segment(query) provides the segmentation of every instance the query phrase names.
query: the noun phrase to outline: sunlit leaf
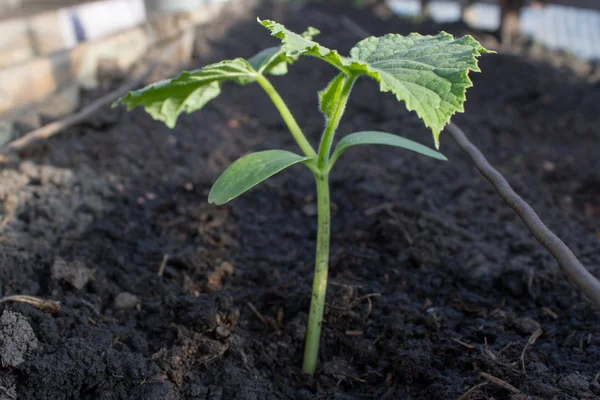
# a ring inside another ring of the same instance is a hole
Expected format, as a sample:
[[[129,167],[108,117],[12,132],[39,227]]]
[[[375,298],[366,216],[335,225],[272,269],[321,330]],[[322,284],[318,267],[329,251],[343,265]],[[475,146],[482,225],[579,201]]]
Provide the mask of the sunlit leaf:
[[[218,96],[221,91],[221,84],[225,81],[232,81],[242,85],[246,85],[255,81],[256,72],[249,62],[241,58],[224,61],[194,71],[181,73],[177,78],[161,81],[136,91],[129,92],[126,96],[118,100],[116,104],[121,103],[126,105],[128,110],[141,105],[154,119],[162,121],[168,126],[173,128],[179,115],[184,112],[190,113],[202,108],[211,100]]]
[[[282,40],[282,49],[289,55],[308,55],[323,59],[346,74],[355,76],[366,75],[378,81],[381,91],[393,93],[399,101],[403,101],[408,109],[415,112],[432,131],[436,147],[439,147],[439,134],[455,112],[464,112],[465,92],[472,84],[468,75],[469,71],[480,71],[476,58],[483,53],[491,53],[469,35],[456,39],[450,34],[442,32],[435,36],[424,36],[414,33],[407,36],[396,34],[390,34],[380,37],[370,37],[359,42],[350,52],[350,57],[341,56],[337,51],[329,49],[310,39],[305,38],[288,30],[281,24],[271,21],[261,21],[273,34]]]
[[[210,191],[208,201],[217,205],[221,205],[226,203],[250,189],[256,185],[284,169],[292,165],[308,160],[308,157],[304,157],[288,151],[280,150],[268,150],[249,154],[239,159],[229,166],[217,180]]]

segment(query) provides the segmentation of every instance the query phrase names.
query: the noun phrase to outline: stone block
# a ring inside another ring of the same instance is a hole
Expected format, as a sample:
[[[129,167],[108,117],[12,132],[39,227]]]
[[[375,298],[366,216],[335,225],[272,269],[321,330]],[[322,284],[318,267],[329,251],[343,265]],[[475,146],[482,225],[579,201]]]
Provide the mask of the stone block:
[[[75,80],[83,86],[87,88],[94,88],[98,86],[98,80],[97,73],[99,64],[104,61],[109,61],[114,62],[121,70],[126,70],[147,53],[150,42],[143,28],[138,27],[102,40],[84,43],[80,45],[72,51],[72,63]]]
[[[23,62],[35,56],[35,52],[30,39],[29,32],[29,28],[26,21],[21,19],[14,19],[0,22],[0,51],[0,68],[5,67]]]
[[[78,43],[67,10],[61,10],[42,13],[34,16],[29,20],[29,24],[33,45],[38,55],[50,55],[57,52],[72,48]]]
[[[25,63],[0,70],[0,114],[41,101],[67,84],[72,81],[72,69],[71,60],[69,52],[62,52],[49,57],[39,57]]]
[[[51,98],[44,101],[34,108],[38,114],[53,120],[62,118],[73,113],[78,108],[80,100],[80,87],[76,84],[71,84],[62,88],[57,92],[51,95]]]
[[[188,12],[191,22],[195,25],[200,25],[208,23],[214,20],[224,9],[227,5],[227,1],[222,1],[213,2],[202,7]]]
[[[189,13],[173,13],[171,14],[154,14],[148,22],[147,24],[148,34],[152,41],[156,43],[176,37],[182,32],[186,30],[192,26],[192,21]]]
[[[193,30],[187,30],[182,36],[179,40],[175,52],[174,56],[169,60],[172,64],[185,65],[190,63],[191,61],[194,50],[194,43],[195,35]]]

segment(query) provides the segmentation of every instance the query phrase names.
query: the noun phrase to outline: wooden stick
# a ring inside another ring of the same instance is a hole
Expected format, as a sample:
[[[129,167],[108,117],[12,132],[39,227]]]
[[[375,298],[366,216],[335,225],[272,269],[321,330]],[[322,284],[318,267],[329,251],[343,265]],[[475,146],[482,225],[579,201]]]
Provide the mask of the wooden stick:
[[[458,399],[459,400],[469,400],[474,392],[484,386],[487,385],[488,382],[484,382],[473,386]]]
[[[162,277],[166,268],[169,258],[169,254],[165,254],[159,267],[158,274],[158,276]]]
[[[589,299],[596,308],[600,309],[600,281],[586,269],[580,261],[565,243],[545,225],[529,204],[514,191],[504,176],[492,166],[478,148],[470,142],[462,130],[451,121],[445,128],[459,146],[470,158],[480,172],[494,187],[500,196],[516,213],[539,243],[543,245],[558,262],[559,266],[567,276]],[[341,20],[345,27],[350,31],[361,37],[369,34],[363,29],[358,30],[355,23],[345,15]]]
[[[498,378],[484,372],[481,372],[480,375],[481,376],[489,381],[495,385],[500,387],[514,394],[519,394],[520,392],[521,391],[510,384]]]
[[[50,313],[55,313],[59,311],[61,307],[61,303],[59,301],[49,300],[38,298],[33,296],[23,295],[10,295],[12,296],[7,296],[0,299],[0,303],[8,302],[9,301],[16,302],[20,302],[29,304],[37,308],[42,311]]]
[[[522,368],[523,373],[527,372],[526,371],[525,364],[525,356],[526,352],[531,345],[533,345],[543,332],[541,328],[539,328],[529,337],[528,341],[524,347],[520,357]]]
[[[529,204],[514,191],[508,182],[487,160],[480,150],[470,142],[462,130],[455,124],[450,122],[446,128],[458,145],[470,158],[480,172],[494,187],[500,196],[515,212],[521,219],[532,234],[552,255],[557,261],[562,270],[573,283],[587,296],[596,307],[600,309],[600,281],[586,269],[565,243],[544,224]]]

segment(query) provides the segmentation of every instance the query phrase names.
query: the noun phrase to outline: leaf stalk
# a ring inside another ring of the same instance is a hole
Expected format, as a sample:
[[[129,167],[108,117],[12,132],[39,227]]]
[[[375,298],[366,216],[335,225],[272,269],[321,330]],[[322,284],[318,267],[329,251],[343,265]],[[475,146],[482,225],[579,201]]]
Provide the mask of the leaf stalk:
[[[256,74],[256,80],[264,90],[270,98],[282,117],[292,135],[301,149],[307,157],[316,158],[317,154],[304,135],[301,129],[284,101],[268,79],[261,74]]]

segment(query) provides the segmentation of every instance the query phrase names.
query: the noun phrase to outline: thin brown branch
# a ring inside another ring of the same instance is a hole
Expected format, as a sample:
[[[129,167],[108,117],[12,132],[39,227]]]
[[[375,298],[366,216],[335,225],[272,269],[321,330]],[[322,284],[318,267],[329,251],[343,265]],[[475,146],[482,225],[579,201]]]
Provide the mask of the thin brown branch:
[[[468,400],[470,399],[472,394],[476,391],[482,387],[487,385],[488,382],[486,381],[487,382],[480,383],[472,387],[459,398],[458,400]]]
[[[158,274],[158,276],[162,277],[163,275],[170,257],[169,254],[165,254],[159,267]]]
[[[460,340],[455,338],[451,338],[451,340],[471,350],[478,348],[475,346]]]
[[[494,168],[490,164],[482,153],[468,139],[462,130],[452,122],[447,125],[447,130],[460,147],[471,159],[477,168],[492,185],[503,199],[519,216],[533,235],[552,255],[558,262],[560,267],[567,276],[592,302],[596,307],[600,309],[600,281],[587,270],[573,253],[558,236],[553,233],[541,220],[529,204],[522,199],[512,188],[505,178]]]
[[[29,304],[37,308],[42,311],[50,313],[55,313],[59,311],[61,307],[61,303],[58,301],[42,299],[33,296],[23,295],[10,295],[12,296],[7,296],[0,299],[0,303],[9,302],[20,302]]]
[[[539,328],[529,337],[528,341],[524,347],[520,357],[521,364],[523,373],[527,372],[526,371],[525,364],[525,356],[526,352],[531,345],[533,345],[543,332],[541,328]]]
[[[562,270],[577,287],[589,298],[596,307],[600,309],[600,281],[587,270],[563,241],[546,226],[528,203],[515,192],[507,181],[496,169],[491,166],[483,154],[468,139],[462,130],[455,124],[451,122],[447,125],[447,129],[453,138],[461,148],[471,159],[478,169],[495,188],[498,193],[503,199],[519,216],[533,235],[551,254],[558,262]],[[343,16],[340,21],[349,31],[361,37],[368,36],[369,32],[363,29],[348,17]]]
[[[252,311],[258,319],[260,319],[262,323],[268,327],[270,326],[270,325],[266,318],[258,310],[251,302],[247,302],[247,304]]]
[[[496,377],[481,371],[480,376],[481,376],[486,379],[490,382],[497,386],[502,388],[514,394],[519,394],[520,392],[521,391],[510,384]]]

